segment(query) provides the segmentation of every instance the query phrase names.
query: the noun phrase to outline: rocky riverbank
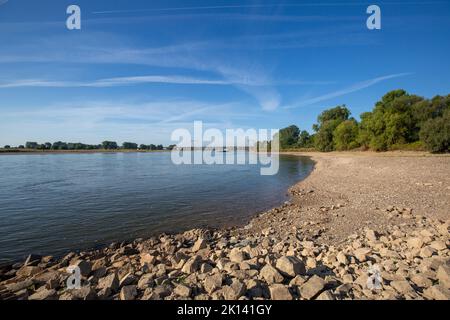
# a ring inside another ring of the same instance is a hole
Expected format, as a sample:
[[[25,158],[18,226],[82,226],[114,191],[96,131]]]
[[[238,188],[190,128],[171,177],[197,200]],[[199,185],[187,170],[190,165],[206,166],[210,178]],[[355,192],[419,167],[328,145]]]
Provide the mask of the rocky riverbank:
[[[308,178],[291,188],[292,201],[255,217],[249,224],[243,227],[223,230],[192,230],[176,235],[162,235],[145,240],[139,239],[129,243],[117,243],[103,249],[69,254],[60,259],[30,255],[25,262],[0,269],[0,299],[28,299],[32,300],[53,299],[67,300],[80,299],[275,299],[322,299],[450,299],[450,211],[450,157],[433,157],[393,155],[389,156],[349,154],[309,154],[316,162],[316,168]],[[67,289],[68,266],[78,266],[82,276],[80,289]]]

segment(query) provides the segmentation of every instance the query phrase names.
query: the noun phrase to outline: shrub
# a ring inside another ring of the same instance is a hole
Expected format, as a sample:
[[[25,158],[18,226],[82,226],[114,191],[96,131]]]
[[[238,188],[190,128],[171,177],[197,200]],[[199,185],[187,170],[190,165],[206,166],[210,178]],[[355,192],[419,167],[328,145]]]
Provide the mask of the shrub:
[[[450,152],[450,108],[443,114],[443,116],[432,119],[427,120],[422,126],[420,133],[420,138],[424,143],[428,150],[432,152]]]
[[[320,126],[320,128],[315,135],[314,140],[314,145],[315,147],[318,151],[329,152],[334,150],[333,135],[335,128],[339,125],[340,121],[341,120],[329,120],[331,121],[327,121]]]
[[[358,135],[358,131],[359,131],[357,122],[354,120],[346,120],[337,126],[333,133],[333,140],[336,150],[348,150],[353,149],[358,147],[359,145],[357,141]]]

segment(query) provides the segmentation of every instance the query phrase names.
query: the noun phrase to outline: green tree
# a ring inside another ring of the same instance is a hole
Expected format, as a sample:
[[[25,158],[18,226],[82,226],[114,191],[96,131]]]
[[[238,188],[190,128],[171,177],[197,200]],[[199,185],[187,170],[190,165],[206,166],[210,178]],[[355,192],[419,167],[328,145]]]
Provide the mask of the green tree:
[[[57,141],[52,144],[52,149],[55,150],[67,150],[67,143],[61,141]]]
[[[381,100],[377,102],[372,112],[368,112],[361,114],[361,120],[358,140],[361,145],[377,151],[384,151],[395,145],[404,144],[414,142],[419,139],[420,123],[431,114],[429,103],[421,97],[414,95],[410,95],[405,91],[400,89],[391,91],[384,95]]]
[[[104,141],[103,140],[102,145],[103,148],[108,150],[113,149],[117,149],[118,147],[117,143],[113,141]]]
[[[149,149],[147,145],[143,144],[140,144],[139,147],[140,150],[148,150]]]
[[[276,134],[275,139],[279,138],[279,143],[280,149],[286,149],[294,147],[298,146],[297,145],[298,140],[300,132],[299,128],[295,125],[290,126],[282,129]]]
[[[305,130],[302,130],[299,135],[297,143],[298,147],[303,148],[308,148],[312,147],[314,142],[313,140],[313,136],[309,134],[310,133]]]
[[[135,150],[138,149],[138,145],[135,143],[129,142],[125,142],[122,144],[122,148],[125,149]]]
[[[329,152],[334,150],[333,135],[334,131],[339,124],[341,122],[338,120],[329,120],[320,126],[320,128],[315,135],[314,141],[314,145],[317,150],[325,152]]]
[[[427,120],[423,125],[420,132],[420,139],[424,142],[427,149],[433,152],[450,152],[450,109],[447,109],[444,113],[442,117],[435,117],[437,118]]]
[[[38,144],[37,142],[26,142],[25,146],[26,146],[27,149],[37,149],[39,145]]]
[[[353,149],[359,146],[359,144],[357,140],[358,138],[359,129],[356,120],[352,119],[350,120],[346,120],[340,123],[336,128],[333,133],[333,142],[336,150],[348,150]]]
[[[328,121],[333,120],[339,120],[343,121],[348,119],[351,113],[345,105],[340,105],[342,106],[337,106],[333,108],[323,111],[318,117],[319,126]]]
[[[314,145],[317,150],[326,152],[333,151],[335,148],[333,139],[333,135],[336,128],[344,121],[349,120],[350,112],[345,105],[341,105],[324,111],[318,116],[318,124],[313,125],[313,128],[316,132],[314,139]]]

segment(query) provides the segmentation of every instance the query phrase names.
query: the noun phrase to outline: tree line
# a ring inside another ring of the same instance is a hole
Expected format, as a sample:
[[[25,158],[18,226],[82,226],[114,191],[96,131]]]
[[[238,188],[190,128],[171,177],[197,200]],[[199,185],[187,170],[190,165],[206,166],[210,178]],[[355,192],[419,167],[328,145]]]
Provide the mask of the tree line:
[[[387,93],[375,105],[372,111],[362,113],[359,121],[352,117],[348,108],[344,105],[340,105],[322,112],[317,119],[317,123],[313,125],[313,135],[305,130],[300,130],[295,124],[282,129],[278,132],[281,149],[310,148],[320,151],[348,150],[355,149],[381,151],[404,149],[419,150],[424,149],[434,152],[450,152],[450,94],[446,96],[436,96],[430,100],[416,95],[409,94],[404,90],[399,89]]]
[[[104,141],[100,144],[94,144],[75,143],[58,141],[53,143],[47,142],[43,144],[29,141],[24,144],[26,145],[20,145],[16,148],[21,149],[50,150],[114,150],[118,149],[133,150],[162,150],[166,149],[170,150],[174,148],[176,145],[171,145],[165,148],[162,144],[157,145],[153,144],[145,145],[147,144],[142,144],[138,145],[137,143],[129,142],[123,142],[120,147],[115,141]],[[10,144],[3,147],[6,149],[10,149],[11,148]]]

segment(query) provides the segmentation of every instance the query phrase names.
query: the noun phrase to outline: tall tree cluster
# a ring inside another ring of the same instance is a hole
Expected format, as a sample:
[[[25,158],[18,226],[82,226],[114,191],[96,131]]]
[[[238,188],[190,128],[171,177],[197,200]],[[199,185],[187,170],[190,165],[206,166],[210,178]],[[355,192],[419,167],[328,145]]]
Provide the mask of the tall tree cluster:
[[[436,96],[430,100],[416,95],[410,94],[403,90],[394,90],[384,95],[375,105],[372,111],[361,113],[359,122],[351,116],[349,109],[344,104],[324,111],[317,117],[317,123],[313,125],[314,134],[310,135],[307,131],[301,131],[297,126],[292,125],[279,131],[280,145],[281,149],[312,147],[320,151],[348,150],[358,148],[366,150],[383,151],[398,149],[407,146],[411,146],[415,148],[425,148],[432,152],[450,152],[450,94],[446,96]]]

